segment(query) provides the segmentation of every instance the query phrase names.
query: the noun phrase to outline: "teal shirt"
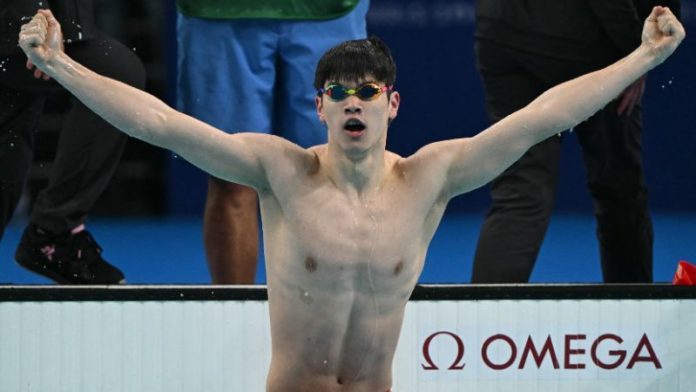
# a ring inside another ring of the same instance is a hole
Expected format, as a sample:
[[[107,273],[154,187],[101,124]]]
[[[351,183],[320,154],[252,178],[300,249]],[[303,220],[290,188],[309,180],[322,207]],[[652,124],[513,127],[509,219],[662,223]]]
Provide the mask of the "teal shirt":
[[[178,10],[185,15],[195,17],[219,19],[249,19],[254,18],[296,20],[322,20],[338,18],[354,9],[360,0],[176,0]]]

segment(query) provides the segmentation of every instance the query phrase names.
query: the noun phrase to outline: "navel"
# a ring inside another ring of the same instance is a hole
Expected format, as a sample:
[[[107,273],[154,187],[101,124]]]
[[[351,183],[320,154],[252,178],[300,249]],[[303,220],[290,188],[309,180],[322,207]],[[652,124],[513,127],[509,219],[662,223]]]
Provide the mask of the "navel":
[[[311,273],[316,271],[317,269],[317,264],[315,260],[311,257],[307,257],[305,261],[305,269]]]

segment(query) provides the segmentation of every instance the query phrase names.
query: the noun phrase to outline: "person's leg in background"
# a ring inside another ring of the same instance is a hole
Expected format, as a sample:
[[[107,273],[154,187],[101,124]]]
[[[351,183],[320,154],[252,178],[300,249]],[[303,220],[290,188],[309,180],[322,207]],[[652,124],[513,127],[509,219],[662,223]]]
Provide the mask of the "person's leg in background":
[[[38,120],[43,110],[45,99],[41,95],[19,91],[4,84],[10,79],[18,80],[4,72],[0,74],[0,242],[5,228],[9,222],[21,197],[26,179],[32,163],[34,134]],[[20,71],[30,73],[25,68]]]
[[[560,137],[552,137],[533,147],[491,183],[491,193],[492,203],[481,229],[473,263],[472,283],[524,283],[528,282],[549,223],[555,197],[560,151]],[[516,61],[517,54],[510,50],[481,40],[476,46],[479,71],[483,81],[489,118],[494,123],[527,105],[547,88],[546,84]]]
[[[64,117],[55,160],[51,171],[48,185],[37,197],[31,217],[30,223],[54,233],[68,232],[85,223],[87,215],[110,181],[118,165],[128,137],[114,128],[73,97],[70,97],[70,106]],[[140,89],[145,88],[145,73],[144,66],[133,52],[117,41],[105,37],[97,40],[92,40],[75,44],[69,49],[69,54],[78,61],[96,72]]]
[[[649,283],[653,281],[653,229],[648,207],[648,192],[643,170],[641,133],[642,125],[642,109],[639,102],[630,114],[617,116],[618,100],[613,102],[586,122],[577,127],[577,136],[581,146],[588,177],[588,186],[594,202],[595,215],[604,283]]]
[[[271,129],[276,60],[275,55],[275,21],[223,20],[206,20],[178,14],[178,109],[229,133],[247,131],[269,133]],[[204,241],[212,284],[250,284],[254,282],[258,253],[258,199],[254,189],[210,177],[204,215]]]
[[[61,283],[83,283],[106,284],[121,283],[125,281],[122,272],[101,258],[101,248],[84,227],[87,215],[109,183],[118,165],[128,136],[118,131],[76,99],[70,96],[70,106],[64,117],[55,157],[47,187],[40,192],[34,204],[29,224],[23,235],[16,253],[17,262],[26,267]],[[67,46],[66,50],[68,54],[92,70],[140,89],[145,88],[145,73],[143,64],[127,47],[110,38],[102,36],[97,39],[80,42]],[[53,272],[54,260],[60,260],[63,265]],[[51,249],[51,253],[46,253],[45,249]]]

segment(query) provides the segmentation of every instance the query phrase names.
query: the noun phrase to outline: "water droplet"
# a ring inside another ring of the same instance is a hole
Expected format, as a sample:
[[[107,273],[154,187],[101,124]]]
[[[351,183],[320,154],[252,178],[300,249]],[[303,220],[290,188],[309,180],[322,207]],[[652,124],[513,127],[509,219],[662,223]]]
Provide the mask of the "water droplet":
[[[328,362],[328,360],[324,360],[323,363],[324,364],[326,365]]]
[[[72,43],[72,39],[69,39],[69,38],[65,41],[69,44]]]

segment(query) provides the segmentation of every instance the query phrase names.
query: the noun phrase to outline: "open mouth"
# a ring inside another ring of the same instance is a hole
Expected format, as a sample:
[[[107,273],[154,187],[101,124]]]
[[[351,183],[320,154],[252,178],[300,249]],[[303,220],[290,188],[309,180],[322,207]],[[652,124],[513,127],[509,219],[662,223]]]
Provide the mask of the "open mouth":
[[[357,119],[350,119],[344,124],[344,128],[351,137],[357,137],[363,134],[364,130],[366,129],[366,125]]]

